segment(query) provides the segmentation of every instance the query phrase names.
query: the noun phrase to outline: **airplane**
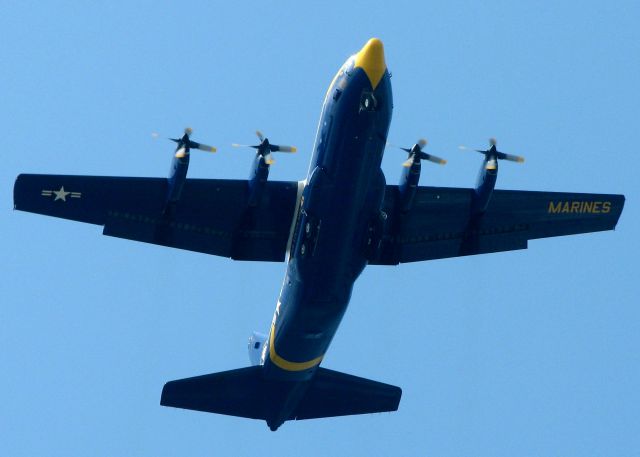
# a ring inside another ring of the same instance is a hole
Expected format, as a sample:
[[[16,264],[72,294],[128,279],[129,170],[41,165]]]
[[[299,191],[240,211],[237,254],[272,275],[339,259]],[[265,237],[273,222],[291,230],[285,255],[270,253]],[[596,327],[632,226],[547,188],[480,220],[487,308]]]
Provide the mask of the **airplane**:
[[[424,152],[425,139],[404,150],[408,153],[399,185],[387,185],[381,165],[392,114],[391,76],[386,66],[383,42],[373,37],[343,64],[331,82],[324,99],[308,174],[303,181],[269,181],[268,176],[275,152],[295,152],[295,147],[274,145],[260,132],[249,180],[218,179],[186,179],[191,150],[216,151],[213,147],[192,141],[190,128],[178,139],[169,178],[50,175],[20,174],[14,185],[14,209],[104,226],[104,235],[227,257],[235,260],[286,262],[284,279],[267,335],[255,331],[248,340],[251,366],[166,382],[161,395],[161,405],[262,420],[275,432],[285,421],[393,411],[397,411],[402,393],[399,387],[324,368],[321,364],[350,301],[354,283],[367,265],[387,265],[528,248],[528,240],[614,229],[623,209],[625,196],[612,194],[495,190],[499,160],[522,162],[522,158],[499,151],[493,138],[487,150],[476,150],[484,156],[475,188],[459,188],[418,186],[422,160],[443,164],[444,160]]]

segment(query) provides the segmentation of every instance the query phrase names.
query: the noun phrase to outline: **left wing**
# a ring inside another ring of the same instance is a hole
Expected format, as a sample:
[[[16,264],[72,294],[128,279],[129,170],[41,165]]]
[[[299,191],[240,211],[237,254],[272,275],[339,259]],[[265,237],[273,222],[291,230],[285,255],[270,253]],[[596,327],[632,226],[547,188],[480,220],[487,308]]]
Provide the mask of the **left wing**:
[[[404,214],[400,210],[398,186],[387,185],[383,210],[388,215],[379,251],[370,264],[394,265],[400,263],[522,249],[527,249],[528,240],[540,238],[609,230],[614,229],[623,209],[625,199],[624,195],[495,190],[486,211],[480,218],[470,218],[473,189],[434,187],[418,187],[412,209]]]
[[[239,260],[283,261],[297,199],[297,182],[267,182],[260,205],[252,207],[247,206],[248,186],[247,180],[186,179],[180,200],[170,212],[165,211],[168,188],[167,178],[154,178],[21,174],[14,184],[14,209],[74,220],[104,226],[103,234],[123,238],[227,257]]]

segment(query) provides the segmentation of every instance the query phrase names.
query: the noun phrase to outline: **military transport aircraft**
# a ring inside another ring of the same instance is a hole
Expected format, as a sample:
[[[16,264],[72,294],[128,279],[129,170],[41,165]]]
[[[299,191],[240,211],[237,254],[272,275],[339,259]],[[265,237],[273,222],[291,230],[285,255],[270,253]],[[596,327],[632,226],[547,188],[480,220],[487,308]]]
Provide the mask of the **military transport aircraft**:
[[[521,157],[498,152],[495,139],[485,151],[477,185],[473,189],[418,186],[422,161],[445,162],[424,152],[425,140],[405,149],[408,155],[400,185],[388,185],[380,167],[392,114],[392,92],[381,40],[373,38],[356,54],[348,59],[334,77],[325,96],[308,174],[302,182],[272,182],[268,178],[273,152],[295,152],[295,147],[274,145],[261,134],[249,180],[186,179],[191,150],[216,151],[213,147],[192,141],[190,128],[176,141],[177,145],[169,178],[113,177],[21,174],[14,183],[14,209],[102,225],[106,235],[223,256],[237,260],[287,262],[284,280],[267,336],[255,332],[249,341],[250,367],[167,382],[162,392],[161,405],[264,420],[273,431],[286,421],[398,410],[401,388],[327,369],[320,366],[350,300],[354,282],[367,265],[386,265],[527,248],[530,239],[615,229],[625,201],[624,195],[494,190],[500,160],[523,161]]]

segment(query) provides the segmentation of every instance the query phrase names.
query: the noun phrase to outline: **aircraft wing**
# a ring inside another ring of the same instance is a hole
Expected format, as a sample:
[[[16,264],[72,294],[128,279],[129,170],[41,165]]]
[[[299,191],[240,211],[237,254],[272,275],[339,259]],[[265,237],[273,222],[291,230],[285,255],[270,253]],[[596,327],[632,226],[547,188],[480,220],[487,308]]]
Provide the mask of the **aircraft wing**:
[[[495,190],[484,215],[474,220],[470,218],[473,189],[434,187],[419,187],[411,210],[404,214],[397,210],[399,203],[398,186],[387,185],[383,211],[388,215],[378,256],[370,264],[394,265],[400,263],[514,250],[527,248],[528,240],[540,238],[609,230],[614,229],[622,211],[625,199],[623,195]]]
[[[14,184],[14,209],[104,226],[103,234],[128,239],[232,258],[238,260],[283,261],[297,199],[297,182],[267,182],[261,203],[253,209],[247,205],[248,185],[247,180],[186,179],[180,200],[169,214],[163,213],[168,191],[167,178],[80,176],[21,174]]]

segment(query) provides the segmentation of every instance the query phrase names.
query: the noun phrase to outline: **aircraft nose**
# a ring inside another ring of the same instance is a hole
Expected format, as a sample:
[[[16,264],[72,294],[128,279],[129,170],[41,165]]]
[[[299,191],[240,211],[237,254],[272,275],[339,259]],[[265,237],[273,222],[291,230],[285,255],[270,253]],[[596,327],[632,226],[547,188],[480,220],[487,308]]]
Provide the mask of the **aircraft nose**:
[[[376,38],[371,38],[360,51],[356,54],[355,67],[359,67],[363,69],[367,75],[374,90],[376,88],[385,72],[386,68],[384,53],[384,47],[382,41]]]

